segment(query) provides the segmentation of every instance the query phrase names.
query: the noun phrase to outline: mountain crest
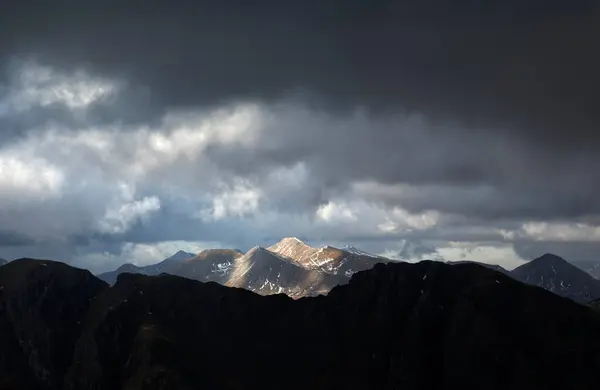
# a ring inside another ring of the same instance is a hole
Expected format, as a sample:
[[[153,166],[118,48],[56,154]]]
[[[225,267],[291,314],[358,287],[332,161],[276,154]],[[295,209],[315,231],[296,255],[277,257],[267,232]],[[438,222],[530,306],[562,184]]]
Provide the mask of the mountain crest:
[[[533,262],[531,263],[536,262],[540,263],[542,262],[546,263],[563,264],[569,264],[566,260],[559,256],[549,253],[547,253],[543,255],[531,261]]]
[[[306,245],[308,246],[305,242],[296,237],[290,236],[291,237],[286,237],[281,240],[280,240],[278,244],[288,243],[293,243]]]

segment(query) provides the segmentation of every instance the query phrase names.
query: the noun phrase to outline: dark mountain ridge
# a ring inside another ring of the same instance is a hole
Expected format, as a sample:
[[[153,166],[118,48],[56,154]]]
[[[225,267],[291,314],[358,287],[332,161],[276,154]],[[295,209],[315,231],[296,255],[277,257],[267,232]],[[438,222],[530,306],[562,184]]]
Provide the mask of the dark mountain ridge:
[[[354,274],[349,284],[335,287],[328,295],[294,300],[284,295],[259,296],[249,291],[167,275],[121,274],[112,288],[85,271],[54,262],[20,260],[0,268],[0,327],[0,389],[69,389],[121,390],[154,389],[330,389],[334,388],[357,389],[591,389],[600,387],[600,313],[476,264],[448,265],[438,262],[379,264],[372,269]]]
[[[446,263],[451,265],[466,264],[472,263],[473,264],[477,264],[494,270],[505,274],[510,274],[511,271],[509,271],[501,266],[499,265],[480,262],[467,260],[463,260],[461,261],[447,261]]]

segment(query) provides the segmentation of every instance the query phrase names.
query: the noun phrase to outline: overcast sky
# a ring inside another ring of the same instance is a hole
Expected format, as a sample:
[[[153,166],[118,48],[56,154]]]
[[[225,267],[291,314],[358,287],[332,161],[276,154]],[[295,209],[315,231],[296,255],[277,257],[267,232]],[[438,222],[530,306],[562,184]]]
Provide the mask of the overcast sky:
[[[61,260],[97,271],[112,269],[125,261],[148,265],[180,249],[194,252],[211,246],[247,249],[255,245],[268,246],[284,236],[297,236],[314,245],[350,245],[402,260],[437,259],[453,260],[470,259],[513,267],[549,251],[573,261],[600,260],[600,100],[597,95],[600,84],[600,1],[518,0],[490,1],[393,1],[361,0],[151,2],[133,1],[20,1],[2,8],[0,20],[0,256],[9,259],[27,256]]]

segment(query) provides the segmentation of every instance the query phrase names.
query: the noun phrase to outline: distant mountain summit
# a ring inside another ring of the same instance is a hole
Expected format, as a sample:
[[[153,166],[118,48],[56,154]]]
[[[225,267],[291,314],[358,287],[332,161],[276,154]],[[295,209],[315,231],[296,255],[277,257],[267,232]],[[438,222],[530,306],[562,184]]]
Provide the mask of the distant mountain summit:
[[[562,296],[570,298],[578,302],[585,303],[600,297],[600,281],[594,278],[586,272],[558,256],[551,254],[546,254],[514,269],[510,274],[514,278],[525,283],[541,287]]]

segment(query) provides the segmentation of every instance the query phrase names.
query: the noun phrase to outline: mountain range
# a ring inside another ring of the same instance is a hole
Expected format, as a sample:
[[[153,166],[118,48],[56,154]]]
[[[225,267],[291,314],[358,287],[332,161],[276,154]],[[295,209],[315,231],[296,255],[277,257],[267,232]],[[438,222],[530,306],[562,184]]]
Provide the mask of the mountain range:
[[[180,276],[200,281],[212,281],[226,286],[243,288],[263,295],[278,294],[282,293],[294,298],[326,294],[335,286],[347,283],[355,272],[369,269],[378,263],[386,263],[392,260],[347,246],[340,249],[329,246],[315,248],[294,237],[288,237],[267,248],[257,246],[244,254],[238,250],[226,249],[208,249],[196,255],[181,251],[160,263],[143,267],[138,267],[132,264],[126,264],[113,271],[99,275],[99,278],[113,285],[120,273],[136,273],[148,275],[157,275],[164,273]],[[559,295],[584,303],[600,297],[600,282],[578,267],[555,255],[546,254],[510,271],[498,265],[469,261],[447,262],[452,265],[474,263],[505,274],[523,282],[544,288]]]
[[[132,264],[126,264],[113,271],[99,275],[99,278],[112,285],[120,274],[125,272],[152,275],[166,273],[206,282],[211,281],[228,286],[244,288],[265,295],[283,293],[295,298],[305,296],[324,294],[331,290],[334,286],[347,283],[354,272],[372,268],[377,263],[391,260],[350,247],[340,249],[329,246],[314,248],[294,237],[288,237],[267,248],[258,246],[251,249],[245,254],[237,250],[225,249],[207,249],[194,256],[176,255],[157,264],[143,267],[138,267]]]
[[[0,388],[8,390],[66,390],[267,389],[493,389],[591,389],[600,387],[600,312],[476,264],[450,265],[438,262],[376,264],[372,269],[355,273],[347,284],[333,288],[328,295],[294,300],[284,295],[261,296],[245,290],[168,275],[121,274],[112,287],[86,271],[53,261],[19,259],[0,267]]]
[[[295,237],[288,237],[267,248],[257,246],[244,253],[235,249],[208,249],[196,254],[180,251],[158,263],[146,266],[137,266],[133,264],[124,264],[114,271],[97,275],[102,280],[113,286],[120,274],[129,273],[152,275],[169,274],[205,282],[215,282],[225,286],[243,288],[262,295],[285,294],[293,298],[327,294],[333,287],[347,283],[355,272],[369,269],[379,263],[386,263],[392,260],[363,251],[354,247],[346,246],[340,249],[329,246],[314,248]],[[579,264],[570,263],[558,256],[550,254],[546,254],[512,270],[506,270],[502,266],[472,261],[446,262],[452,265],[474,263],[507,275],[522,282],[540,287],[580,303],[587,303],[600,297],[600,280],[594,278]]]

